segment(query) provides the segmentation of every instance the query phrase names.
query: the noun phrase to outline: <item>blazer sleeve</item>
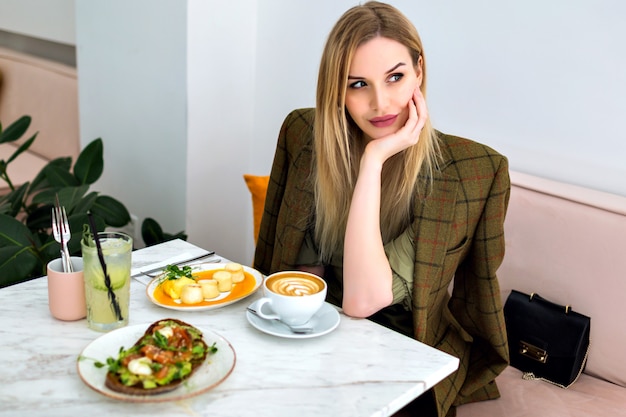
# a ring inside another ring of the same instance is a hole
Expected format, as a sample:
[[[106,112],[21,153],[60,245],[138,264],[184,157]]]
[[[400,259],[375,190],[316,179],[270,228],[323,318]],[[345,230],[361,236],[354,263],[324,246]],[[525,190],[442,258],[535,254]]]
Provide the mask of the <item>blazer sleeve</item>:
[[[510,184],[507,158],[501,157],[481,216],[477,224],[472,245],[467,256],[456,272],[455,281],[449,306],[451,311],[461,325],[473,338],[467,375],[456,402],[458,404],[493,397],[495,386],[492,381],[506,368],[509,362],[509,355],[500,289],[496,273],[503,260],[505,250],[504,229],[504,222],[510,194]],[[484,384],[490,380],[493,384]]]
[[[296,262],[306,227],[306,220],[311,212],[312,192],[310,184],[312,127],[314,114],[314,108],[293,110],[285,119],[280,129],[266,196],[265,204],[255,251],[254,268],[266,275],[280,270],[292,268]]]
[[[267,189],[265,203],[256,246],[254,260],[254,267],[262,273],[266,275],[270,274],[272,258],[275,241],[277,220],[285,189],[286,177],[288,173],[286,143],[286,132],[292,113],[284,120],[279,134]]]

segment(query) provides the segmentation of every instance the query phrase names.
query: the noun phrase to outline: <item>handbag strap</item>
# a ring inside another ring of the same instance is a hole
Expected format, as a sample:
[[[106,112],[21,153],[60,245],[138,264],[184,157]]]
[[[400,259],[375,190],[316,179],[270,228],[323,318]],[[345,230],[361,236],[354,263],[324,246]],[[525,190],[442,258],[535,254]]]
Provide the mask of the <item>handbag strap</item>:
[[[533,372],[524,372],[521,379],[528,380],[542,380],[546,382],[564,389],[567,389],[577,381],[582,373],[586,363],[591,345],[591,339],[590,342],[585,353],[585,355],[582,362],[577,375],[571,383],[567,385],[560,384],[549,380],[542,377],[536,377]]]
[[[532,292],[529,296],[529,301],[533,302],[533,299],[537,300],[546,304],[552,305],[553,306],[559,308],[565,312],[565,314],[569,314],[572,310],[572,308],[569,304],[564,306],[550,301],[542,297],[538,294],[534,292]]]

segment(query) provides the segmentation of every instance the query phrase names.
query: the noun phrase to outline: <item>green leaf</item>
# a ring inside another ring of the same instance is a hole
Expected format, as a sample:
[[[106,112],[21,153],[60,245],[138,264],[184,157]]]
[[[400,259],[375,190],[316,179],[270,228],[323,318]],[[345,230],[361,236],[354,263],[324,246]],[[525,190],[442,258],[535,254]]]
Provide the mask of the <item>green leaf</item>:
[[[0,288],[9,285],[31,278],[39,272],[41,263],[31,248],[31,241],[35,241],[34,237],[26,226],[12,217],[6,215],[0,214]]]
[[[43,204],[50,205],[54,205],[56,200],[56,195],[58,195],[60,204],[66,207],[66,211],[71,212],[76,205],[80,203],[81,200],[88,190],[89,186],[87,185],[79,185],[81,186],[58,187],[47,189],[40,192],[32,198],[32,203],[38,205]]]
[[[48,164],[43,170],[45,176],[50,187],[60,187],[77,186],[82,184],[64,167],[56,165],[52,165]]]
[[[1,200],[0,198],[0,214],[10,215],[11,211],[11,206],[9,202],[6,199],[2,198]]]
[[[31,138],[26,141],[14,152],[12,156],[8,159],[7,164],[11,162],[18,156],[29,148],[34,141],[37,135],[37,133],[35,133]]]
[[[164,237],[163,232],[161,227],[154,219],[150,218],[145,218],[142,224],[141,230],[142,238],[146,246],[151,246],[157,243],[163,242]]]
[[[38,246],[36,245],[32,245],[37,247],[38,256],[42,263],[44,268],[48,262],[52,260],[60,257],[60,244],[54,240],[54,239],[50,234],[44,233],[40,233],[39,235],[41,242]],[[45,274],[45,268],[43,272]]]
[[[74,175],[81,184],[93,184],[99,179],[102,174],[104,168],[103,155],[103,143],[101,138],[99,138],[94,140],[82,150],[78,158],[74,167]]]
[[[23,223],[8,215],[0,214],[0,247],[17,246],[21,247],[24,246],[30,246],[33,239],[33,237],[30,231]]]
[[[20,211],[22,207],[22,203],[28,190],[29,182],[23,184],[18,188],[4,196],[0,200],[0,204],[3,208],[0,211],[13,217],[16,217]]]
[[[31,121],[31,116],[23,116],[17,120],[10,125],[0,133],[0,143],[13,142],[19,139],[26,131],[30,125]]]
[[[188,236],[188,235],[183,232],[185,231],[181,231],[175,234],[164,233],[163,240],[163,242],[168,241],[170,241],[176,239],[187,240]],[[156,243],[160,243],[162,242],[158,242]]]
[[[59,198],[60,205],[64,206],[68,212],[68,214],[75,211],[75,207],[81,203],[83,199],[89,188],[89,185],[81,185],[76,187],[66,187],[58,190],[57,194]]]
[[[15,284],[27,280],[36,276],[41,276],[39,267],[40,263],[37,258],[27,247],[13,246],[0,248],[0,288]]]
[[[30,213],[28,217],[26,222],[26,226],[32,231],[43,230],[51,228],[51,212],[53,205],[47,204],[49,205],[40,205],[35,207]]]
[[[79,213],[86,213],[90,211],[98,195],[98,192],[90,192],[77,202],[72,208],[72,212]]]
[[[51,186],[46,176],[46,170],[51,168],[47,167],[55,166],[68,172],[70,172],[72,157],[61,157],[63,158],[58,158],[51,161],[39,172],[35,178],[31,183],[31,187],[30,191],[31,193],[35,191],[47,188]]]
[[[97,215],[103,218],[107,225],[114,227],[122,227],[126,225],[130,222],[130,214],[124,205],[114,198],[107,196],[98,196],[93,205],[91,211],[94,215]]]

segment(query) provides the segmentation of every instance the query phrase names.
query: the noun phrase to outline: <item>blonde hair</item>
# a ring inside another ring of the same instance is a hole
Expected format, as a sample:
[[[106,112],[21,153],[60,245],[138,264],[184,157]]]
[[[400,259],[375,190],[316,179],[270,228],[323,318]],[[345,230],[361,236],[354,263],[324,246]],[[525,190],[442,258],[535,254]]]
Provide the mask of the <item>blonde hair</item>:
[[[425,98],[426,94],[426,75],[425,58],[420,37],[414,26],[401,12],[387,4],[371,1],[350,9],[341,17],[329,34],[322,56],[318,78],[314,128],[315,192],[316,200],[315,236],[323,259],[327,261],[334,252],[342,248],[350,204],[359,168],[360,158],[365,146],[361,131],[351,119],[344,108],[348,74],[355,51],[359,46],[376,37],[382,37],[397,41],[408,48],[416,69],[421,56],[423,80],[420,88]],[[435,131],[427,119],[417,144],[393,156],[384,164],[382,173],[381,232],[385,243],[399,235],[409,224],[414,193],[424,192],[429,181],[418,181],[419,177],[432,179],[432,175],[439,153]]]

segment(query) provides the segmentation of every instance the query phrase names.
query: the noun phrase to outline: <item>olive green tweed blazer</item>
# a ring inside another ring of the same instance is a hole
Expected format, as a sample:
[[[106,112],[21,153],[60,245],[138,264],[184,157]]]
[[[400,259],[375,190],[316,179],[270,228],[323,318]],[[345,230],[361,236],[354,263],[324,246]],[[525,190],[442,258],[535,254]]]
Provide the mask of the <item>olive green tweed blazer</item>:
[[[416,197],[414,212],[416,251],[412,307],[415,339],[460,358],[460,368],[433,388],[439,416],[455,415],[455,406],[468,402],[500,397],[494,379],[508,364],[508,348],[500,292],[496,274],[504,255],[504,241],[503,226],[510,190],[507,159],[487,146],[465,139],[439,133],[442,161],[434,175],[432,191],[420,198]],[[265,274],[293,268],[308,225],[312,220],[314,198],[311,177],[314,109],[300,109],[289,113],[280,131],[255,253],[254,267]]]

